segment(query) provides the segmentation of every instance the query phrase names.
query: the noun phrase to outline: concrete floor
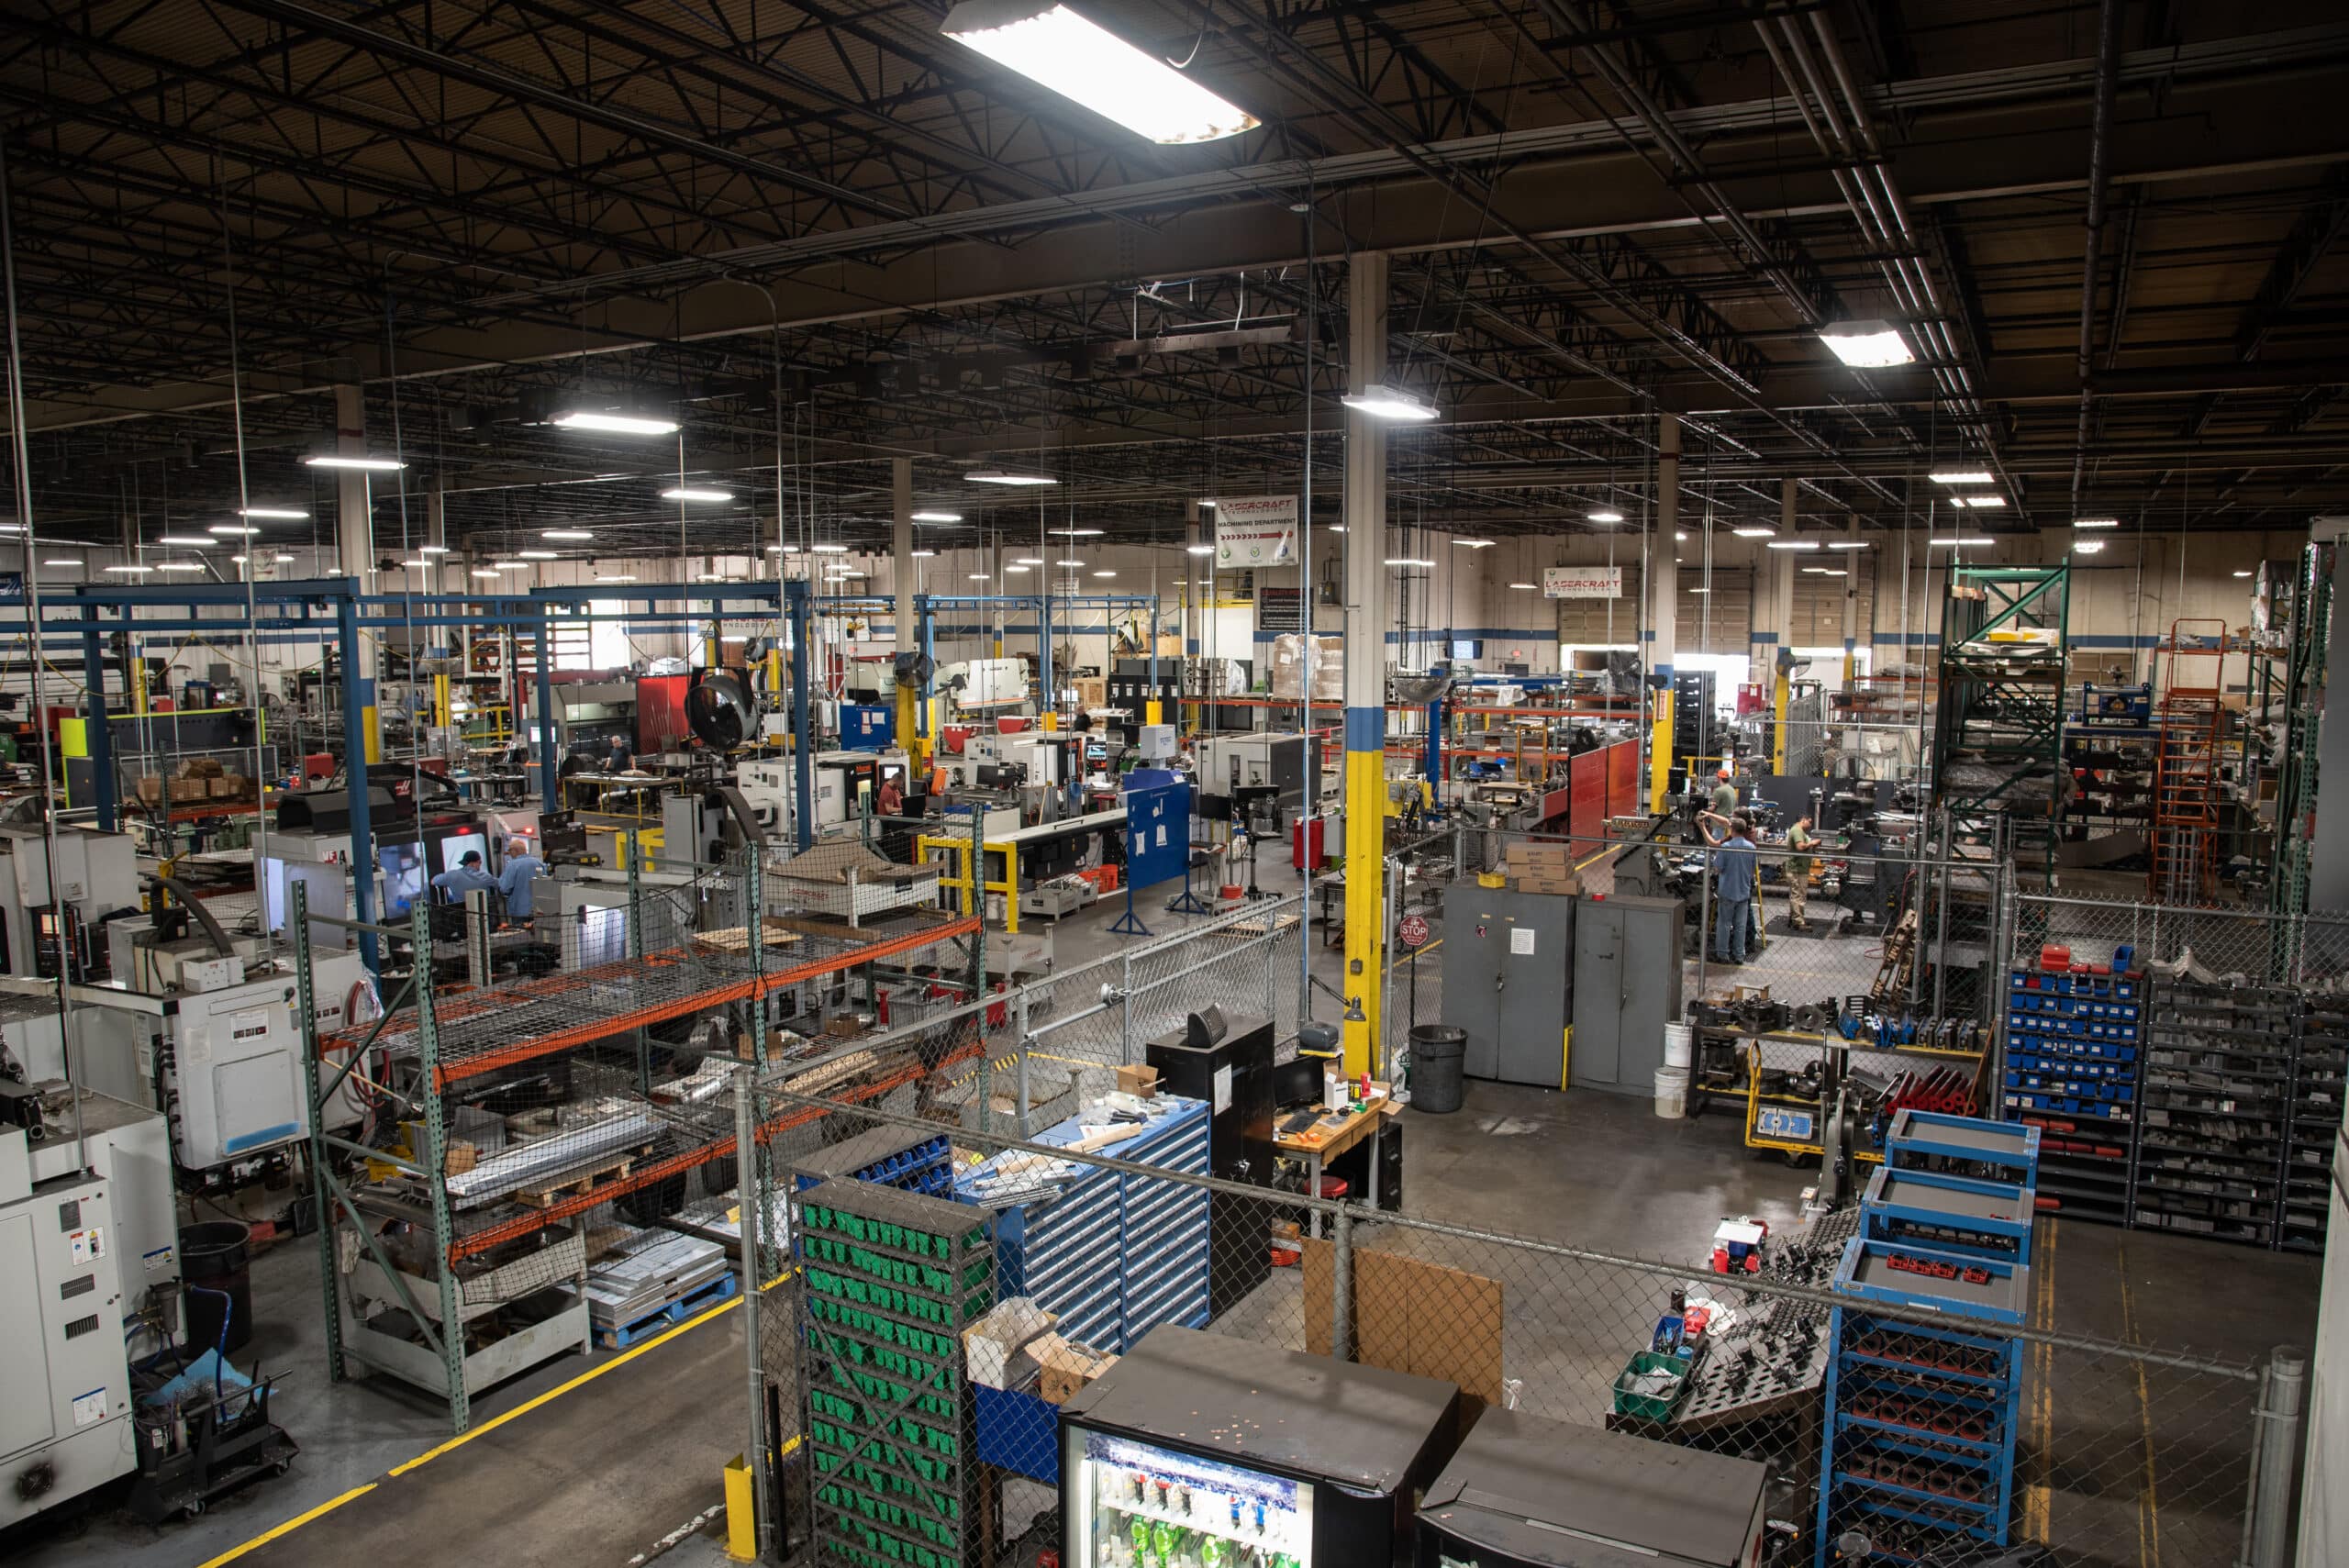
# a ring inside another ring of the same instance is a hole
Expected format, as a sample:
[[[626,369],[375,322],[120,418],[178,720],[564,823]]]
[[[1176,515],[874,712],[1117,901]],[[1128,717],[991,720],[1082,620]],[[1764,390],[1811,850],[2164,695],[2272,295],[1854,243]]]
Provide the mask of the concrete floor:
[[[55,1518],[0,1541],[0,1555],[34,1568],[190,1568],[369,1482],[374,1489],[237,1560],[256,1566],[335,1561],[438,1562],[463,1550],[520,1565],[619,1568],[720,1499],[719,1466],[742,1447],[743,1359],[739,1312],[725,1312],[614,1368],[609,1354],[567,1358],[475,1404],[475,1438],[400,1474],[446,1437],[443,1413],[420,1397],[380,1381],[325,1382],[315,1249],[297,1241],[267,1251],[254,1264],[256,1348],[285,1374],[280,1418],[304,1449],[291,1477],[252,1488],[198,1520],[153,1531],[103,1513]],[[1783,1236],[1800,1223],[1799,1194],[1813,1175],[1743,1149],[1733,1115],[1664,1122],[1643,1100],[1472,1083],[1463,1110],[1446,1117],[1406,1111],[1406,1210],[1466,1225],[1692,1265],[1723,1216],[1753,1214]],[[2034,1527],[2082,1543],[2080,1563],[2220,1562],[2231,1551],[2249,1390],[2065,1352],[2033,1365],[2035,1409],[2021,1466]],[[2313,1335],[2317,1261],[2056,1219],[2043,1228],[2042,1323],[2061,1330],[2243,1359]],[[1529,1407],[1595,1419],[1605,1380],[1640,1341],[1663,1293],[1655,1277],[1369,1227],[1365,1245],[1398,1245],[1502,1280],[1508,1299],[1508,1375],[1523,1381]],[[1282,1270],[1235,1314],[1240,1332],[1302,1344],[1297,1275]],[[1123,901],[1065,922],[1056,943],[1061,968],[1119,944],[1105,932]],[[687,1539],[662,1561],[696,1566],[725,1561],[713,1537]],[[1159,909],[1171,887],[1137,900],[1162,937],[1185,923]],[[612,1368],[507,1419],[495,1418],[600,1366]],[[1334,976],[1339,960],[1315,944],[1315,971]]]

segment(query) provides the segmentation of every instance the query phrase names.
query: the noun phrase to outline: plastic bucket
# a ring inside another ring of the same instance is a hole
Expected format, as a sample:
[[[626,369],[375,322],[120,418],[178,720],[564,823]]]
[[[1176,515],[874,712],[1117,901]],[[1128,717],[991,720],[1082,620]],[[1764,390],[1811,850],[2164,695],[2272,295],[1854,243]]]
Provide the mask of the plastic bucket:
[[[1693,1029],[1688,1025],[1666,1023],[1664,1027],[1664,1063],[1666,1068],[1687,1069],[1691,1065],[1693,1048]]]
[[[1411,1063],[1412,1107],[1438,1115],[1458,1111],[1463,1103],[1465,1030],[1448,1025],[1413,1026],[1408,1035]]]
[[[1678,1118],[1685,1117],[1687,1094],[1690,1079],[1687,1067],[1666,1067],[1658,1070],[1654,1078],[1654,1110],[1657,1118]]]
[[[183,1275],[186,1341],[193,1354],[215,1347],[230,1353],[247,1344],[251,1333],[249,1226],[234,1222],[207,1222],[183,1227],[179,1238],[179,1256]]]

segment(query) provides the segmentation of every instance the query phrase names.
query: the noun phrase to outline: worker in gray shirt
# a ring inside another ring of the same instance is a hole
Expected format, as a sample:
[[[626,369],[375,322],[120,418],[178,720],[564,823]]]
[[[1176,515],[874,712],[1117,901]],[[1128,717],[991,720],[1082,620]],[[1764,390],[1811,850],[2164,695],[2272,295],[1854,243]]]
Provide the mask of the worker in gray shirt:
[[[516,922],[528,921],[533,915],[533,881],[547,876],[546,865],[533,852],[533,847],[528,840],[515,837],[508,841],[506,857],[497,884],[504,896],[509,919]]]
[[[1755,894],[1756,853],[1751,820],[1742,814],[1727,819],[1727,837],[1716,832],[1711,824],[1720,818],[1709,811],[1700,817],[1699,825],[1709,844],[1717,849],[1714,897],[1716,909],[1715,956],[1725,964],[1745,963]]]
[[[484,870],[482,852],[477,850],[468,850],[462,854],[459,864],[432,878],[431,886],[448,904],[462,905],[470,894],[476,891],[495,892],[500,891],[500,882]]]
[[[1724,821],[1736,812],[1738,806],[1738,795],[1731,769],[1724,766],[1718,770],[1716,785],[1711,792],[1710,809],[1717,817]]]

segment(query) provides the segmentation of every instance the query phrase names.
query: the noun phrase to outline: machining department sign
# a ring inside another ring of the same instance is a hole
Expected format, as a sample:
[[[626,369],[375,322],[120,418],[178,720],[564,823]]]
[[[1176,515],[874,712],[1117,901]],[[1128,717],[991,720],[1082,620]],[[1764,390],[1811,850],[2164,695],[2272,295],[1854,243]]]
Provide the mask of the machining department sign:
[[[1545,568],[1543,574],[1543,593],[1547,598],[1617,598],[1621,596],[1621,570],[1620,566],[1571,567]]]
[[[1218,499],[1216,509],[1216,570],[1243,571],[1297,562],[1297,496],[1288,495]]]

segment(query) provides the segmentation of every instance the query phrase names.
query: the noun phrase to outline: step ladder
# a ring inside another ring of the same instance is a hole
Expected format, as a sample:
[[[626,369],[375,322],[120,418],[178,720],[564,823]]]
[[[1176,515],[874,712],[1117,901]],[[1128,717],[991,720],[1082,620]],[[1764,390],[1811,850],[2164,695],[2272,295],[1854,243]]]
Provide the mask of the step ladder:
[[[2217,887],[2219,831],[2225,794],[2221,770],[2227,715],[2221,702],[2221,680],[2227,643],[2226,623],[2221,619],[2176,620],[2160,651],[2166,655],[2162,692],[2153,716],[2157,733],[2152,832],[2149,847],[2149,895],[2158,901],[2199,904],[2213,895]]]

